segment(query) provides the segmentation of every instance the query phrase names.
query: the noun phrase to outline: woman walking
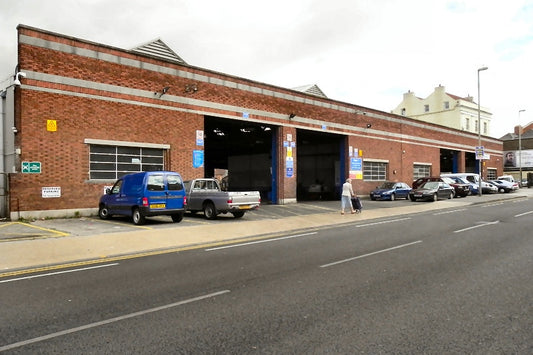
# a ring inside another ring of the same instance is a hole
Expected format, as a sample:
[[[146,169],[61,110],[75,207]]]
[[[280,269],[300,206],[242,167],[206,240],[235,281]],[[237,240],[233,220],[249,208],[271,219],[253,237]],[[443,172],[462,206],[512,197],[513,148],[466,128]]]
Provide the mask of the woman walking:
[[[351,202],[351,198],[354,197],[354,192],[352,187],[351,180],[352,179],[348,178],[342,187],[341,204],[341,215],[345,215],[345,209],[348,205],[349,206],[351,211],[351,214],[355,214],[355,211],[353,207]]]

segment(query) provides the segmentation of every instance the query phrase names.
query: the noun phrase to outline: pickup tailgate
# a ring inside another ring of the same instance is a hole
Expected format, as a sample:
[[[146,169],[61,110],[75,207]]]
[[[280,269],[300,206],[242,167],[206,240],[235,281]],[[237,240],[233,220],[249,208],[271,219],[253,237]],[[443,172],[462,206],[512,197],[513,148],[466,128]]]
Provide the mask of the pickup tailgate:
[[[254,209],[259,207],[260,201],[260,193],[257,191],[244,191],[242,192],[228,192],[229,201],[231,201],[231,203],[228,202],[230,208],[241,209]]]

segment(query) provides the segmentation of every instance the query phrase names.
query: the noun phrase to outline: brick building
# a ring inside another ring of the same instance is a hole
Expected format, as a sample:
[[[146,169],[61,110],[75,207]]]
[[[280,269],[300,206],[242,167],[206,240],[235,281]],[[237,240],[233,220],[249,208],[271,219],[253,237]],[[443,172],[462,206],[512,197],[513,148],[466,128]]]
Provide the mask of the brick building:
[[[222,171],[228,172],[230,190],[255,189],[261,191],[263,202],[283,204],[312,199],[338,199],[340,186],[346,177],[352,176],[357,193],[365,194],[385,180],[410,182],[422,175],[452,172],[476,171],[475,148],[478,144],[477,135],[327,98],[315,93],[278,87],[189,65],[159,40],[130,51],[22,25],[18,25],[18,65],[11,81],[2,87],[2,164],[4,213],[13,218],[95,214],[99,196],[119,175],[140,170],[171,170],[180,172],[185,179],[215,175]],[[484,164],[484,174],[502,174],[502,141],[483,136],[483,144],[490,157]]]

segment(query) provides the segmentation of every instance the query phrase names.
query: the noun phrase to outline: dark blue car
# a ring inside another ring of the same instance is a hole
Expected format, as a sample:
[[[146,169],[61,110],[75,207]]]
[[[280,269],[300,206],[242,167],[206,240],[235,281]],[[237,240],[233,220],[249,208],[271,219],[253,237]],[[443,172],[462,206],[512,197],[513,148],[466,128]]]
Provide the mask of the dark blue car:
[[[408,199],[410,190],[411,192],[411,187],[405,183],[401,182],[384,182],[381,186],[370,192],[370,196],[371,200],[389,200],[393,201],[398,198],[403,198]]]
[[[150,172],[143,172],[126,175],[116,181],[112,188],[107,190],[105,195],[100,198],[98,215],[102,219],[107,219],[114,215],[120,215],[132,217],[133,223],[137,225],[144,224],[146,216],[170,215],[174,222],[181,222],[184,213],[185,195],[183,180],[177,172],[161,171],[152,171]]]

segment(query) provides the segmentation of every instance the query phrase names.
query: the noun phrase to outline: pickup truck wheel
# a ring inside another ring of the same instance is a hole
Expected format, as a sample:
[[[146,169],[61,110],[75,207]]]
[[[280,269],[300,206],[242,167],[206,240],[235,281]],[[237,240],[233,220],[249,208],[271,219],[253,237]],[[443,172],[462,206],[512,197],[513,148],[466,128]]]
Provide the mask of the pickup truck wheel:
[[[216,209],[213,203],[211,202],[209,202],[204,205],[204,214],[207,219],[212,220],[216,219],[217,217]]]
[[[138,208],[135,208],[132,215],[133,223],[136,225],[143,225],[145,222],[145,218],[142,214]]]
[[[238,211],[236,212],[232,212],[233,216],[236,218],[240,218],[244,216],[245,212],[243,211]]]
[[[98,214],[100,218],[101,219],[105,220],[110,218],[109,210],[108,209],[106,205],[101,205],[99,208]]]
[[[175,214],[171,215],[171,217],[173,221],[173,222],[178,223],[182,221],[183,217],[183,213],[177,213],[179,214]]]

